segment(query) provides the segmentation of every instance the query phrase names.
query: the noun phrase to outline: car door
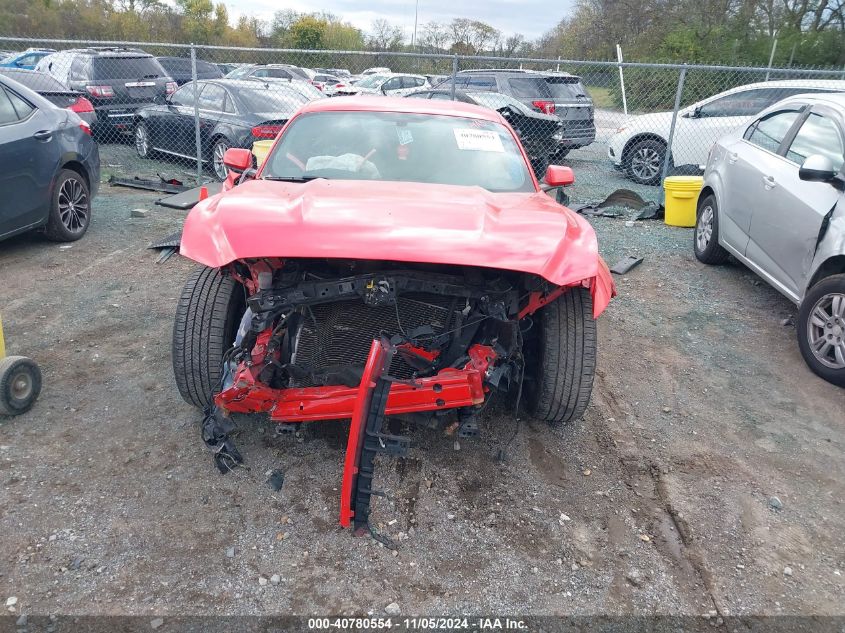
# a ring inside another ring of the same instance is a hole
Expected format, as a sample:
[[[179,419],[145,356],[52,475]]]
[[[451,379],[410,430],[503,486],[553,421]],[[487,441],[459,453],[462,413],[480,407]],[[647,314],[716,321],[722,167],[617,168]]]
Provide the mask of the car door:
[[[202,88],[198,98],[199,121],[202,146],[208,148],[210,144],[218,125],[223,117],[226,116],[225,107],[227,95],[225,89],[220,85],[213,83],[207,83]]]
[[[797,104],[767,114],[750,125],[741,136],[732,141],[723,140],[724,155],[722,164],[717,167],[722,181],[722,196],[720,200],[719,227],[721,240],[744,256],[749,242],[752,213],[758,208],[765,193],[762,177],[761,166],[779,159],[778,154],[781,144],[800,119],[803,105]]]
[[[831,159],[837,168],[841,168],[845,160],[845,137],[842,120],[836,112],[825,107],[813,106],[812,110],[806,111],[798,129],[785,139],[777,157],[760,166],[761,178],[764,190],[753,213],[747,257],[764,269],[797,300],[801,297],[806,286],[808,273],[824,217],[834,206],[840,194],[838,190],[827,183],[802,181],[799,177],[799,169],[804,160],[812,154],[822,154]]]
[[[148,114],[147,121],[152,144],[156,148],[169,152],[184,155],[192,156],[196,155],[195,146],[194,111],[197,86],[192,81],[178,89],[167,101],[165,105],[151,107],[146,110]]]
[[[41,223],[49,209],[50,187],[58,162],[58,140],[55,136],[57,120],[50,112],[43,112],[0,83],[0,236]]]
[[[389,96],[401,96],[403,93],[403,77],[399,76],[388,78],[381,86],[381,92]]]

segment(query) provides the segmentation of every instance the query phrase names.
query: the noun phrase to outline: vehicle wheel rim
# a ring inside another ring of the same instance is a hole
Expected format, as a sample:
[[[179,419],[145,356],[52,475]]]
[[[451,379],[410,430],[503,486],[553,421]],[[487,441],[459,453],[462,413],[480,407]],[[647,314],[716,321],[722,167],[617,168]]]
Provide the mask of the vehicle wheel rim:
[[[632,156],[631,161],[631,170],[638,179],[645,180],[651,180],[659,173],[661,165],[661,157],[659,152],[655,149],[651,147],[643,147],[636,150]]]
[[[148,136],[145,127],[141,125],[136,128],[135,135],[135,142],[137,153],[142,157],[146,157],[148,153]]]
[[[33,389],[33,382],[31,376],[25,372],[21,372],[13,376],[10,384],[11,388],[11,395],[14,400],[26,400],[31,396]]]
[[[220,180],[224,180],[228,174],[223,160],[225,152],[230,147],[225,143],[221,142],[216,144],[213,151],[213,166],[215,173]]]
[[[821,297],[816,303],[810,314],[807,331],[808,341],[814,356],[820,363],[829,368],[838,370],[845,369],[845,293],[831,293]]]
[[[65,228],[72,233],[78,233],[85,229],[89,215],[89,202],[88,195],[83,184],[75,178],[68,178],[61,186],[58,197],[58,203],[60,219]]]
[[[696,229],[696,241],[699,252],[703,252],[707,247],[712,239],[713,229],[713,222],[714,214],[712,206],[708,205],[701,210]]]

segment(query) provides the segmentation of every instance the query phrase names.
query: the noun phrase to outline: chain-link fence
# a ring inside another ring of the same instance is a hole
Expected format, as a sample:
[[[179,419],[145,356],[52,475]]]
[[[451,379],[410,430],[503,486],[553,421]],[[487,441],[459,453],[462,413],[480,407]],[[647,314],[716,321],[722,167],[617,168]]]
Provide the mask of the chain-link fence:
[[[750,124],[758,112],[784,97],[806,92],[845,91],[845,73],[841,70],[757,68],[530,59],[352,51],[295,50],[144,43],[0,38],[0,49],[33,50],[34,73],[28,69],[0,69],[19,81],[74,110],[91,123],[100,149],[104,177],[178,180],[187,184],[221,179],[226,174],[221,158],[228,147],[250,148],[259,160],[283,125],[299,107],[312,100],[364,94],[459,100],[498,110],[517,131],[539,177],[550,163],[570,165],[577,176],[571,195],[575,201],[599,200],[618,188],[632,189],[648,200],[661,199],[660,181],[666,174],[699,173],[716,138],[740,126]]]

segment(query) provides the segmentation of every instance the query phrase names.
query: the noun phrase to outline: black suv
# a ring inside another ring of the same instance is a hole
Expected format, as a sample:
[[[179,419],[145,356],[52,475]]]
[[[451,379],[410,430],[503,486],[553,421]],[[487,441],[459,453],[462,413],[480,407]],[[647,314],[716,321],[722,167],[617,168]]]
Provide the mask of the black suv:
[[[563,140],[560,144],[560,149],[552,159],[562,158],[569,150],[590,145],[595,139],[594,106],[581,81],[580,77],[566,73],[541,72],[510,69],[480,69],[459,71],[455,78],[457,90],[498,92],[515,98],[535,111],[557,116],[563,122]],[[449,77],[439,84],[435,88],[450,88],[453,78]]]
[[[94,106],[98,118],[93,129],[101,138],[113,131],[131,133],[134,113],[140,107],[163,101],[166,96],[173,93],[178,87],[176,83],[153,56],[138,49],[109,47],[93,47],[81,49],[71,49],[52,54],[39,61],[36,69],[50,74],[68,88],[84,93]]]

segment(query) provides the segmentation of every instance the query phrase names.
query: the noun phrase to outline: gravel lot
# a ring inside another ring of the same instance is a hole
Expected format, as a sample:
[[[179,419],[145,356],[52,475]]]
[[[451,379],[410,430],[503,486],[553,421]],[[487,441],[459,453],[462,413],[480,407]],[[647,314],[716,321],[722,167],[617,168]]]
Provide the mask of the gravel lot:
[[[793,327],[780,324],[795,308],[741,265],[704,268],[691,255],[691,232],[650,221],[627,227],[623,219],[595,218],[602,253],[611,264],[625,254],[639,254],[646,262],[619,280],[619,296],[600,320],[600,363],[594,398],[583,423],[559,432],[526,418],[510,444],[516,421],[502,405],[489,407],[478,441],[454,442],[433,432],[414,431],[415,446],[406,460],[380,459],[376,482],[389,496],[375,502],[373,521],[399,544],[395,552],[338,528],[337,511],[345,428],[339,424],[313,424],[296,437],[279,437],[264,419],[241,418],[237,442],[248,467],[221,477],[199,439],[199,414],[179,399],[170,369],[170,331],[176,300],[192,263],[176,257],[159,266],[146,244],[177,229],[185,214],[153,206],[156,195],[104,187],[95,205],[95,218],[86,239],[67,248],[27,235],[0,244],[0,289],[9,352],[29,355],[41,364],[46,387],[32,412],[0,423],[0,599],[16,596],[16,614],[269,614],[382,613],[394,601],[404,614],[511,613],[528,614],[708,614],[792,614],[845,615],[845,460],[845,392],[812,376],[800,358]],[[266,483],[268,470],[284,468],[285,486],[276,494]],[[148,218],[129,219],[131,208],[151,209]],[[495,459],[505,445],[506,460]]]

